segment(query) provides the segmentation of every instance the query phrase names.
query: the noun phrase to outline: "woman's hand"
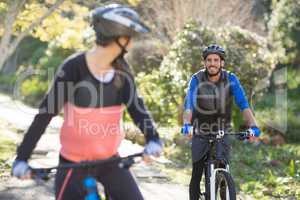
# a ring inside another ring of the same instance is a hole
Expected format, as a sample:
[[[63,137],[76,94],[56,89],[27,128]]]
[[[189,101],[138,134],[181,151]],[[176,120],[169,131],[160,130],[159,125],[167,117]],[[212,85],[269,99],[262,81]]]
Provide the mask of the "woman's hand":
[[[31,177],[31,170],[27,162],[25,161],[19,160],[15,160],[12,167],[12,173],[11,171],[12,176],[14,176],[20,179],[30,179]]]
[[[144,152],[144,156],[143,158],[146,163],[149,163],[153,161],[152,156],[157,157],[159,157],[161,154],[163,150],[163,145],[162,141],[158,139],[159,140],[151,140],[145,145]]]

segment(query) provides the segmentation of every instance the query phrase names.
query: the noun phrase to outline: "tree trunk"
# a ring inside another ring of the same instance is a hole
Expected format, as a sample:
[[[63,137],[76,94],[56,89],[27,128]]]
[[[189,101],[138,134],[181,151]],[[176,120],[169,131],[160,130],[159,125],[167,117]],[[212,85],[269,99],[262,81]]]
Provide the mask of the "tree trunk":
[[[6,60],[8,59],[7,52],[5,50],[1,50],[0,48],[1,55],[0,53],[1,57],[0,55],[0,71],[2,69],[5,64]]]
[[[18,64],[18,59],[20,51],[18,49],[8,58],[7,59],[3,66],[2,70],[2,74],[9,75],[15,74],[16,70],[17,72]]]
[[[21,8],[25,3],[26,0],[19,1],[17,0],[12,0],[14,1],[10,1],[8,10],[5,16],[4,26],[4,30],[3,34],[1,38],[0,47],[0,51],[1,55],[0,60],[0,72],[3,67],[6,61],[9,57],[9,51],[11,40],[13,33],[13,25],[19,12]]]

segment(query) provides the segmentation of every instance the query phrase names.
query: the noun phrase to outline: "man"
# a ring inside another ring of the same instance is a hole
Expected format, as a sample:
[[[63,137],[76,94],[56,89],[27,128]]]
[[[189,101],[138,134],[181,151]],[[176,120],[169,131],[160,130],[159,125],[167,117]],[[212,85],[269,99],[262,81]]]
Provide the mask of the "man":
[[[96,36],[95,46],[87,51],[75,54],[66,59],[58,71],[52,87],[41,103],[40,108],[17,151],[17,157],[12,168],[12,175],[22,179],[30,178],[30,168],[27,162],[38,141],[53,117],[58,114],[60,110],[64,107],[64,122],[60,132],[60,138],[61,146],[59,160],[59,164],[74,163],[89,160],[107,159],[113,157],[118,157],[118,148],[125,135],[120,126],[124,108],[126,107],[132,119],[145,135],[145,154],[159,156],[162,150],[162,145],[152,120],[142,100],[137,94],[133,75],[131,74],[127,64],[123,57],[132,44],[132,38],[139,34],[148,32],[148,28],[144,25],[135,11],[128,7],[117,4],[112,4],[95,9],[92,13],[92,23]],[[56,174],[55,183],[56,200],[83,200],[86,193],[82,183],[84,176],[93,175],[105,188],[114,200],[143,200],[142,195],[130,171],[119,167],[118,162],[97,166],[92,172],[87,169],[74,170],[59,169]]]
[[[259,136],[260,131],[256,124],[255,119],[247,101],[245,93],[236,75],[223,69],[226,55],[223,48],[215,44],[208,46],[203,52],[203,56],[205,68],[199,71],[193,75],[189,83],[189,86],[185,100],[183,121],[184,123],[182,130],[183,133],[192,139],[192,160],[193,164],[192,175],[189,188],[190,200],[198,200],[200,196],[200,183],[204,167],[205,156],[209,149],[208,142],[196,136],[199,134],[211,133],[220,130],[228,131],[230,129],[232,106],[232,98],[234,98],[236,104],[240,109],[248,127],[251,136]],[[225,136],[225,144],[228,145],[228,138]],[[224,158],[228,159],[228,150]]]

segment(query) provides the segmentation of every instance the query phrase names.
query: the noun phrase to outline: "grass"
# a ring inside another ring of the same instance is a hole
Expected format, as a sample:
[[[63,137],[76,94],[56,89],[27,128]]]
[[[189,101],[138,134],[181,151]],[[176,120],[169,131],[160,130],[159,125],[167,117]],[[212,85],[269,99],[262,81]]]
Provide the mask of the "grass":
[[[274,199],[300,199],[300,145],[294,144],[288,144],[277,147],[265,145],[257,145],[246,143],[242,143],[237,141],[233,141],[232,146],[230,167],[238,190],[251,196],[255,199],[265,200]],[[171,177],[173,182],[188,185],[191,174],[191,154],[188,145],[183,146],[170,146],[166,148],[166,156],[177,164],[171,164],[167,166],[158,166]]]
[[[5,135],[3,132],[3,128],[6,126],[3,126],[3,121],[0,121],[1,128],[0,131],[0,177],[1,179],[4,175],[8,174],[11,166],[7,163],[7,160],[13,156],[15,154],[16,146],[15,142],[11,139],[6,136]]]
[[[288,144],[276,147],[265,145],[256,146],[249,144],[239,144],[235,143],[233,146],[234,150],[232,153],[232,166],[231,168],[236,184],[240,190],[251,195],[256,199],[270,199],[275,198],[286,199],[293,198],[300,199],[300,145],[294,144]]]

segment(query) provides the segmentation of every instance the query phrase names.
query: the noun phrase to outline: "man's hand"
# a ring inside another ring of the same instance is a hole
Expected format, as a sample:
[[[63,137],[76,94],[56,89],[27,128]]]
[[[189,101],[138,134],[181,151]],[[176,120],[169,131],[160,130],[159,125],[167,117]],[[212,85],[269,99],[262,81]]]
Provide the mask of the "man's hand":
[[[254,126],[250,127],[247,131],[249,134],[251,138],[251,136],[254,137],[252,136],[258,137],[259,137],[259,136],[261,132],[260,130],[257,126]]]
[[[181,129],[181,133],[185,136],[189,138],[193,137],[192,136],[192,132],[193,128],[191,124],[184,124],[182,128]]]
[[[239,139],[242,140],[248,140],[255,137],[259,137],[259,136],[261,132],[259,128],[255,126],[254,126],[250,127],[250,128],[246,130],[246,134],[242,135],[239,136]]]

